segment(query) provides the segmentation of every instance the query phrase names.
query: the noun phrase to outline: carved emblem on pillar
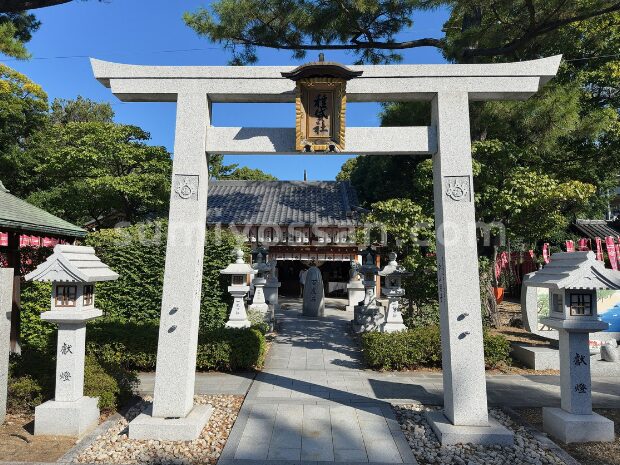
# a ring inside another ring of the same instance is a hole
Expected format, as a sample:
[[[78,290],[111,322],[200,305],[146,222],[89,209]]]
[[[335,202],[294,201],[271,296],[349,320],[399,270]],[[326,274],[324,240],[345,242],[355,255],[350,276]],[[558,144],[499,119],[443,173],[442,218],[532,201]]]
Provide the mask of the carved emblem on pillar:
[[[194,200],[198,200],[199,175],[187,175],[175,174],[174,177],[174,190],[181,199],[187,200],[189,199]]]
[[[462,202],[471,202],[471,189],[469,176],[444,176],[444,187],[446,196],[453,201]]]

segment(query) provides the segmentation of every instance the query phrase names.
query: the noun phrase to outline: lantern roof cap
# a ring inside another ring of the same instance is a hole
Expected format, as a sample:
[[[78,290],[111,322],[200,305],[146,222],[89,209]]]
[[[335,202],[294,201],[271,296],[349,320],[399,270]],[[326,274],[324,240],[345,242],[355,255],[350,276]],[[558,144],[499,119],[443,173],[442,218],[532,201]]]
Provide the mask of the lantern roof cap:
[[[91,283],[101,281],[109,281],[118,279],[119,275],[102,262],[95,254],[94,248],[85,246],[63,245],[56,245],[52,255],[48,257],[46,261],[42,263],[34,270],[25,276],[26,280],[53,282],[78,282]]]
[[[413,273],[406,270],[402,265],[398,264],[396,260],[397,254],[392,251],[389,255],[389,261],[387,265],[378,273],[381,276],[399,276],[404,277],[411,276]]]
[[[561,252],[552,254],[550,262],[541,270],[528,274],[523,284],[528,287],[541,287],[555,290],[572,289],[592,290],[603,289],[620,290],[620,271],[613,270],[605,268],[604,262],[596,260],[595,255],[592,251],[582,251],[580,252]]]
[[[306,63],[297,67],[289,72],[281,72],[281,75],[286,78],[296,81],[304,78],[321,77],[327,77],[340,78],[348,81],[353,78],[361,76],[364,71],[354,71],[349,68],[348,67],[337,62],[323,60],[323,54],[320,54],[319,61]]]
[[[243,251],[237,248],[233,253],[236,257],[235,262],[230,264],[224,269],[219,271],[221,274],[234,275],[251,274],[255,273],[255,272],[250,265],[244,262],[243,257]]]

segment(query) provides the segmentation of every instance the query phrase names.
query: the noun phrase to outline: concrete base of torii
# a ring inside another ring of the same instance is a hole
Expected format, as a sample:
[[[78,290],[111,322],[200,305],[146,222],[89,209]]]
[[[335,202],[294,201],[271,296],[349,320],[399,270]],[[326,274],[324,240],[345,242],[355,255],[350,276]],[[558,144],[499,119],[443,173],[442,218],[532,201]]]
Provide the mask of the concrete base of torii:
[[[152,409],[148,409],[145,413],[141,414],[131,422],[129,430],[129,439],[146,440],[154,438],[163,441],[188,441],[196,439],[200,434],[212,415],[214,408],[210,405],[195,405],[187,416],[178,418],[160,418],[152,416]]]
[[[496,419],[490,418],[487,426],[466,426],[460,425],[456,426],[450,422],[446,416],[440,411],[435,411],[426,413],[426,418],[442,446],[447,446],[470,443],[480,445],[489,445],[512,446],[514,443],[514,433],[510,430],[502,425]]]

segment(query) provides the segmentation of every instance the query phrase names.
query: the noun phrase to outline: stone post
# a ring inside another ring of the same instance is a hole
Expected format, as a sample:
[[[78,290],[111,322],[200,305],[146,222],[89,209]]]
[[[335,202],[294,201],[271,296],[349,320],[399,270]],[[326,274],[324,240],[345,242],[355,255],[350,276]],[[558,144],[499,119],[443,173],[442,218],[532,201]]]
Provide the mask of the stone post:
[[[428,416],[434,430],[444,445],[456,442],[493,443],[512,444],[513,438],[505,428],[498,432],[488,431],[489,421],[487,409],[487,401],[477,252],[468,96],[467,92],[441,92],[436,95],[432,102],[432,123],[437,133],[437,151],[433,156],[434,205],[437,248],[437,266],[440,312],[443,376],[444,405],[443,416]]]
[[[590,415],[592,411],[590,362],[589,333],[585,332],[575,332],[564,330],[559,330],[560,372],[561,398],[561,408],[571,414],[584,415]]]
[[[269,309],[265,299],[264,288],[267,282],[265,278],[260,276],[253,279],[254,290],[254,294],[252,302],[248,310],[254,311],[258,311],[262,313],[266,316],[268,315]]]
[[[8,372],[10,344],[11,315],[13,295],[13,282],[14,270],[11,268],[1,268],[0,271],[0,425],[4,422],[6,413],[8,380]]]
[[[197,438],[208,419],[212,410],[209,406],[193,406],[196,362],[206,225],[208,180],[208,168],[206,150],[207,129],[210,125],[210,107],[206,93],[180,93],[177,98],[177,108],[174,153],[164,280],[158,346],[152,420],[142,414],[130,424],[129,435],[134,439],[190,440]],[[172,419],[185,419],[175,423]]]
[[[348,304],[346,307],[346,311],[354,311],[355,306],[356,306],[363,300],[365,295],[364,286],[360,279],[351,279],[347,284],[348,300]]]

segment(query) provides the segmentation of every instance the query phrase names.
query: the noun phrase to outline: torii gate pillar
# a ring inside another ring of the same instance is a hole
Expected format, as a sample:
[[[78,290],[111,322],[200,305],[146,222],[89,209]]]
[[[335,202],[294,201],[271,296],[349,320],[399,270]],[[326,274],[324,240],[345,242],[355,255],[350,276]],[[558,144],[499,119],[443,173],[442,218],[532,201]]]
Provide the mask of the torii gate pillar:
[[[488,417],[476,243],[473,181],[469,124],[469,102],[479,100],[516,100],[529,98],[557,73],[561,56],[542,59],[517,63],[462,65],[387,65],[350,67],[364,73],[347,84],[347,102],[380,102],[422,100],[432,101],[432,125],[428,127],[347,128],[345,154],[368,155],[433,155],[433,170],[444,389],[444,411],[429,415],[430,423],[444,445],[462,442],[512,444],[512,433]],[[292,67],[228,67],[224,66],[172,67],[127,65],[91,60],[95,77],[123,101],[149,101],[178,102],[169,226],[159,338],[153,412],[133,421],[129,428],[130,438],[189,440],[197,438],[209,415],[209,410],[193,405],[193,399],[207,200],[207,154],[298,154],[294,128],[219,128],[210,126],[210,102],[295,102],[295,84],[282,76],[282,71],[291,72]]]

